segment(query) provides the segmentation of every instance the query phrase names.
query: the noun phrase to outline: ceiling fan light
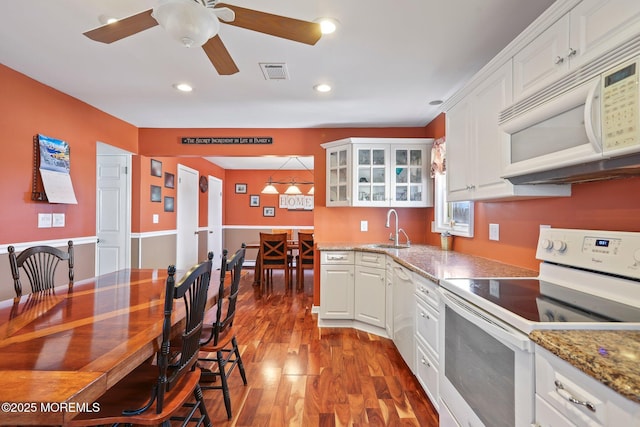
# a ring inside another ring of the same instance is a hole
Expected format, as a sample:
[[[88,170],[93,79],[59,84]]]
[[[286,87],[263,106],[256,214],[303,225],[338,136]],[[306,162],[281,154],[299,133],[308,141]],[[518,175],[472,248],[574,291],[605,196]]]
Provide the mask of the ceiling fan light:
[[[192,0],[164,0],[154,9],[152,15],[158,22],[172,37],[180,42],[186,47],[201,46],[212,37],[218,33],[220,25],[218,19],[212,9],[206,7]]]

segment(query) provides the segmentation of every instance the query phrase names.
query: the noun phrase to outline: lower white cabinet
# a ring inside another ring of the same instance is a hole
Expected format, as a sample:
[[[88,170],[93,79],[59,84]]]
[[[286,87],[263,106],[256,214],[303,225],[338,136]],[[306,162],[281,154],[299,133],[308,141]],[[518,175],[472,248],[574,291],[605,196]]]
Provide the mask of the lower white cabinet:
[[[536,386],[536,427],[603,427],[640,426],[640,404],[627,399],[606,386],[540,346],[536,346],[535,352]]]
[[[413,279],[413,274],[409,270],[397,263],[394,263],[393,270],[393,324],[394,330],[393,337],[393,341],[396,347],[411,371],[415,374],[415,321],[414,317],[415,309],[415,285]]]
[[[415,290],[414,300],[415,308],[415,314],[416,368],[415,375],[436,409],[439,409],[439,386],[438,381],[439,359],[439,294],[435,283],[419,275],[414,274]]]
[[[320,309],[319,316],[323,319],[354,319],[354,257],[352,251],[323,251],[321,254],[321,266]]]
[[[386,290],[386,281],[385,283],[386,272],[384,268],[376,268],[357,265],[355,267],[355,285],[354,289],[355,293],[355,320],[361,321],[378,327],[385,328],[386,318],[386,304],[385,300]]]

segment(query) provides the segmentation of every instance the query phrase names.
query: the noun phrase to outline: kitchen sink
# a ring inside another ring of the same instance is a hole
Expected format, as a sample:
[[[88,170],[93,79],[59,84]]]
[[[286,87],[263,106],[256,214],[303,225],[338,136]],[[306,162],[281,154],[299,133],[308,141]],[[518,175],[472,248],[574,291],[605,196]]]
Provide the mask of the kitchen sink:
[[[405,249],[411,247],[407,245],[382,244],[376,244],[371,246],[375,247],[373,248],[390,249]]]

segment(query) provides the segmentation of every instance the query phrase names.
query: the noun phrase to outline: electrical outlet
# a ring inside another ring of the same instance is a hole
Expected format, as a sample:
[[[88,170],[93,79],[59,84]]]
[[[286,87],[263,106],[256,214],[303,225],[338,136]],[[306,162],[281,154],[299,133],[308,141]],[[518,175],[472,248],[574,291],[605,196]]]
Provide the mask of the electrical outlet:
[[[368,221],[364,220],[363,219],[360,223],[360,230],[361,232],[365,232],[368,231]]]
[[[155,224],[159,223],[159,215],[157,214],[153,214],[152,218],[152,222]]]
[[[499,224],[489,224],[489,240],[499,241]]]

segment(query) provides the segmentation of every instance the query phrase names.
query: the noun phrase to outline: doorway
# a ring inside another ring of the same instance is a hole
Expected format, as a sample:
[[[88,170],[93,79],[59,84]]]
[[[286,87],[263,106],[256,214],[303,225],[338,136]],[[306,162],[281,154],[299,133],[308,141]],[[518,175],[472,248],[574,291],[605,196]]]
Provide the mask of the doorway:
[[[208,251],[213,251],[214,257],[214,268],[221,260],[222,250],[223,246],[222,225],[222,212],[223,190],[223,181],[210,175],[208,178],[209,185],[208,206]]]
[[[130,240],[131,230],[131,153],[103,143],[97,143],[96,168],[96,247],[95,266],[96,276],[127,268],[131,266],[131,244]]]
[[[185,270],[198,263],[198,229],[199,222],[198,218],[199,212],[198,181],[199,174],[197,170],[178,164],[177,171],[178,175],[177,192],[177,236],[176,259],[176,268]]]

